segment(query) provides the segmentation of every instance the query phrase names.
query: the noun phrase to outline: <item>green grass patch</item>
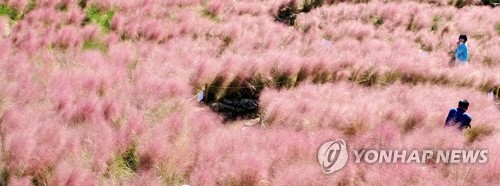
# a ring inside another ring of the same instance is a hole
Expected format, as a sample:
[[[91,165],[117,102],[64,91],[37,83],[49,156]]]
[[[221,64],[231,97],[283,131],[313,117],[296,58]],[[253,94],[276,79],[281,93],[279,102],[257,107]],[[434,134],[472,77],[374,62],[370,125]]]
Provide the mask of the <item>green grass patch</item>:
[[[202,9],[200,14],[202,15],[200,16],[206,17],[213,21],[218,23],[222,22],[222,18],[219,17],[216,13],[205,8],[203,9]]]
[[[68,11],[68,7],[65,5],[61,5],[57,6],[57,9],[62,12],[67,12]]]
[[[437,16],[436,15],[433,19],[433,23],[431,29],[433,31],[435,31],[439,29],[439,24],[441,20],[441,17]]]
[[[407,30],[415,32],[419,30],[420,29],[418,25],[414,22],[414,20],[413,15],[410,20],[410,22],[407,26]]]
[[[85,12],[86,16],[84,22],[87,23],[95,23],[99,25],[103,28],[104,31],[108,32],[111,28],[111,23],[110,23],[114,15],[114,10],[102,10],[96,7],[92,6],[86,8]]]
[[[30,0],[28,5],[25,10],[22,10],[21,12],[13,8],[8,6],[5,4],[0,4],[0,16],[5,16],[9,17],[12,21],[16,21],[24,18],[25,15],[32,10],[36,8],[36,1],[32,0]]]
[[[377,28],[383,24],[384,22],[383,18],[381,17],[377,17],[373,18],[373,25]]]
[[[0,16],[7,16],[12,20],[16,20],[20,19],[21,16],[19,12],[16,10],[12,8],[7,6],[8,5],[0,5]]]
[[[10,178],[9,172],[8,172],[7,168],[3,168],[0,174],[0,186],[7,186]]]
[[[27,8],[24,14],[28,14],[26,13],[29,12],[33,10],[37,7],[37,4],[35,0],[30,0],[28,4]]]
[[[86,50],[98,50],[104,53],[106,53],[108,50],[108,46],[106,44],[99,40],[86,40],[85,42],[84,40],[83,49]]]
[[[133,145],[127,149],[124,153],[117,155],[115,159],[111,162],[110,163],[107,170],[105,174],[105,176],[109,178],[109,177],[121,179],[132,175],[138,170],[139,166],[139,158],[136,150],[135,145]]]

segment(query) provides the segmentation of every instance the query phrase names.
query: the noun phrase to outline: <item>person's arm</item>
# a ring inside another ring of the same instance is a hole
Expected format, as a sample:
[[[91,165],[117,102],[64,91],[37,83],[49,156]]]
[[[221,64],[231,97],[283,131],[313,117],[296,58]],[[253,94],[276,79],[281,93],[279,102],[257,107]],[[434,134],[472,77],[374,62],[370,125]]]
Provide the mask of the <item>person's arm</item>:
[[[472,119],[473,118],[469,117],[465,119],[464,123],[464,127],[465,129],[470,128],[471,128],[471,125],[470,124]]]
[[[451,123],[454,118],[455,112],[455,111],[454,109],[450,109],[450,110],[445,122],[445,126],[449,125],[450,121]]]
[[[455,54],[457,56],[465,52],[465,46],[463,45],[461,45],[456,49]]]

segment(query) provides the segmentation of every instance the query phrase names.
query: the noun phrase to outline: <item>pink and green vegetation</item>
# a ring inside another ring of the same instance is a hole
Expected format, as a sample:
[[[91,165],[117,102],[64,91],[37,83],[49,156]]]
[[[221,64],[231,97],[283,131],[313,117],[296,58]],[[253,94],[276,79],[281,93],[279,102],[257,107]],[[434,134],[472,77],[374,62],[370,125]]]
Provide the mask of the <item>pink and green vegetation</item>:
[[[496,185],[500,184],[500,136],[499,132],[500,110],[497,104],[500,92],[500,9],[482,5],[480,0],[416,0],[412,1],[338,0],[167,0],[0,0],[0,185],[328,185]],[[331,175],[323,174],[316,158],[319,146],[328,139],[346,138],[350,148],[455,149],[489,149],[488,164],[356,164],[349,162],[347,167]],[[209,91],[215,100],[230,92],[236,92],[238,86],[259,87],[260,119],[253,125],[248,125],[249,121],[224,122],[221,116],[192,99],[205,84],[216,86]],[[464,97],[471,102],[472,128],[461,133],[443,128],[447,111]],[[450,67],[448,63],[460,33],[469,35],[470,67]],[[488,100],[487,92],[494,92],[494,100]]]

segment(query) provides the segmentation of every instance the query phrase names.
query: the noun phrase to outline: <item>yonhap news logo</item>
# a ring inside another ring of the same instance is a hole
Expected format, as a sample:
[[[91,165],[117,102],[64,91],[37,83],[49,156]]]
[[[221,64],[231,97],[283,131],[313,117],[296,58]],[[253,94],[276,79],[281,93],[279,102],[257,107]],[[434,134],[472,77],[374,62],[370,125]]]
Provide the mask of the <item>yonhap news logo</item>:
[[[341,169],[347,164],[348,158],[348,154],[347,145],[344,139],[339,139],[334,141],[329,141],[323,144],[319,149],[318,154],[318,158],[319,162],[322,167],[322,171],[327,174],[330,174]]]
[[[488,150],[474,150],[470,149],[466,150],[462,149],[432,150],[409,150],[385,149],[371,150],[364,149],[360,150],[352,150],[352,154],[355,160],[353,160],[355,164],[362,163],[370,164],[379,163],[401,163],[399,164],[412,163],[422,164],[429,163],[435,163],[456,164],[460,163],[483,164],[488,162]],[[346,166],[348,160],[349,154],[346,141],[342,139],[335,140],[326,142],[321,145],[318,151],[318,160],[324,173],[329,174],[336,172]]]

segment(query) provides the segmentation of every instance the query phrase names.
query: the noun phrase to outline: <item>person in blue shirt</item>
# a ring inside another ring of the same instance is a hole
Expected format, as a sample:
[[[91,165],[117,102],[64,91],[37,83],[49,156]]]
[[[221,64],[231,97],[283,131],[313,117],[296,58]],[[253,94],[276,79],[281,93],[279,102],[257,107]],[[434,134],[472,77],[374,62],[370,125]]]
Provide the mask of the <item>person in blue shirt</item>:
[[[469,128],[471,127],[470,122],[471,124],[472,117],[467,113],[465,112],[467,111],[469,106],[469,102],[464,99],[459,101],[458,108],[454,108],[450,109],[449,113],[446,119],[445,126],[454,126],[458,127],[458,129],[462,130],[465,128]]]
[[[458,47],[457,48],[455,51],[456,65],[468,65],[469,57],[467,43],[466,45],[467,40],[467,36],[463,34],[462,33],[459,37],[459,41],[457,43]]]

